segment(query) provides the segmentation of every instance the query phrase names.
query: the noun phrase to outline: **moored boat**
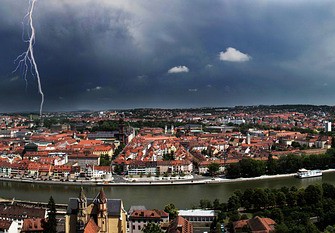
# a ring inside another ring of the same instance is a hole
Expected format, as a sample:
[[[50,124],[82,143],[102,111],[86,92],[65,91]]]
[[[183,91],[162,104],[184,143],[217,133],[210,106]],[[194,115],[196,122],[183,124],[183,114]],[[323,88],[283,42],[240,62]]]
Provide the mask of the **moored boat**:
[[[304,169],[300,169],[297,173],[297,177],[300,178],[306,178],[317,177],[322,176],[322,171],[320,170],[309,170],[302,168]]]

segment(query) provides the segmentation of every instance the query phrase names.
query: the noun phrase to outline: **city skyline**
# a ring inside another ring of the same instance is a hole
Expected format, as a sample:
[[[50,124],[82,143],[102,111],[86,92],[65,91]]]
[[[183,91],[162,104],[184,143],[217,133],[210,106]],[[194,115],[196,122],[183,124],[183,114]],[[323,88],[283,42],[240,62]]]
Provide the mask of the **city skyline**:
[[[44,111],[56,111],[89,109],[94,110],[156,107],[165,108],[219,107],[224,106],[270,104],[319,104],[334,105],[332,100],[335,96],[332,90],[334,66],[333,40],[335,33],[332,24],[335,17],[335,3],[331,1],[314,2],[310,1],[252,1],[211,1],[211,3],[199,1],[186,2],[178,1],[160,2],[136,1],[76,1],[37,1],[33,17],[36,29],[35,57],[39,67],[45,98]],[[0,109],[4,112],[38,111],[40,99],[35,78],[28,76],[28,89],[20,72],[12,73],[17,64],[13,63],[16,57],[24,51],[26,46],[22,39],[22,22],[30,1],[4,0],[0,9],[0,48],[0,74],[2,86]]]

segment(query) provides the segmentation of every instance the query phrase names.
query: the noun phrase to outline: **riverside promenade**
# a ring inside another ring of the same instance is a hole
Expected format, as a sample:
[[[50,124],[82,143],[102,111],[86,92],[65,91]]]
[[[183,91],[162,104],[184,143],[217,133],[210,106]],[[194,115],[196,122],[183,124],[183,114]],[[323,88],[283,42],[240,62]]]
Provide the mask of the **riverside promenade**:
[[[276,178],[291,177],[296,176],[296,173],[291,173],[289,174],[268,175],[258,176],[260,177],[242,178],[231,179],[216,177],[189,176],[182,178],[163,177],[141,178],[132,178],[118,177],[118,179],[104,180],[100,179],[94,180],[72,180],[68,181],[52,180],[39,180],[28,178],[11,178],[1,177],[0,181],[13,182],[26,183],[37,184],[60,185],[90,186],[153,186],[176,185],[192,185],[209,184],[213,184],[233,182],[239,182],[251,180],[276,179]],[[331,172],[335,172],[335,169],[322,170],[323,173]]]
[[[236,182],[249,180],[266,179],[273,179],[283,177],[289,177],[297,175],[293,173],[291,174],[274,175],[270,176],[264,175],[264,176],[249,178],[242,178],[232,179],[212,177],[193,178],[185,179],[160,179],[162,180],[143,178],[137,178],[125,179],[122,181],[118,181],[112,180],[108,181],[102,180],[83,180],[69,181],[47,180],[37,180],[26,178],[0,178],[0,181],[13,182],[26,183],[37,184],[60,185],[88,186],[153,186],[176,185],[192,185],[209,184],[213,184],[231,182]]]
[[[26,183],[37,184],[60,185],[64,185],[87,186],[141,186],[146,185],[150,186],[159,185],[180,185],[199,184],[203,184],[217,182],[221,178],[194,178],[193,175],[182,179],[166,178],[155,179],[156,177],[151,179],[149,178],[123,178],[116,180],[117,179],[109,180],[96,179],[86,180],[82,179],[65,181],[55,180],[39,180],[28,178],[12,178],[0,177],[0,181],[13,182]]]

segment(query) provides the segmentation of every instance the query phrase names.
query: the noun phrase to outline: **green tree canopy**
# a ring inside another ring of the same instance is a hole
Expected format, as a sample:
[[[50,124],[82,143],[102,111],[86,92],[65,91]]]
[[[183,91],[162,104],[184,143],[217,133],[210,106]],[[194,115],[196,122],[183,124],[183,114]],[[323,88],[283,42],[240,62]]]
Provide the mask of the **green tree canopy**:
[[[51,195],[47,206],[48,216],[47,220],[42,223],[42,227],[43,227],[45,233],[56,233],[57,231],[57,224],[56,213],[56,209],[54,200],[52,196]]]
[[[320,187],[316,185],[309,185],[305,190],[305,195],[306,204],[309,205],[313,205],[321,201],[322,197],[322,191]]]
[[[240,161],[241,173],[242,177],[256,177],[265,174],[266,169],[266,165],[265,162],[256,160],[249,158],[245,158]]]
[[[212,162],[214,163],[209,164],[208,167],[208,173],[212,176],[214,176],[219,172],[220,166],[218,163]]]
[[[110,158],[109,158],[108,154],[102,154],[100,157],[100,164],[98,165],[103,166],[110,166],[111,162]]]
[[[178,216],[178,210],[175,206],[175,205],[171,203],[167,205],[166,205],[164,209],[164,211],[168,213],[169,215],[170,220],[171,220]]]
[[[154,223],[149,223],[144,227],[142,228],[142,232],[145,233],[163,233],[163,232],[159,226],[160,225],[158,225]]]
[[[211,209],[213,207],[211,201],[207,199],[201,199],[200,202],[200,208],[203,209]]]
[[[228,200],[228,208],[229,210],[234,211],[241,207],[240,199],[235,195],[231,196]]]

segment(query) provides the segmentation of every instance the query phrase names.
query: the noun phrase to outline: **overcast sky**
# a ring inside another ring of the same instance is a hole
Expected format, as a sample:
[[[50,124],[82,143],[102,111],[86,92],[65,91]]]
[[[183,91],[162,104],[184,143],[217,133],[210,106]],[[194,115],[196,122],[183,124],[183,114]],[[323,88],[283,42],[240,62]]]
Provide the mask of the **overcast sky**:
[[[174,108],[186,107],[251,105],[264,104],[323,104],[334,105],[335,95],[335,1],[309,1],[273,0],[233,1],[229,0],[193,1],[174,0],[164,1],[138,0],[134,1],[120,0],[37,0],[33,16],[36,33],[34,52],[42,82],[45,99],[44,109],[48,111],[89,109],[96,110],[118,108],[149,107]],[[28,35],[22,36],[23,26],[22,22],[29,6],[29,0],[1,0],[0,9],[0,74],[1,92],[0,111],[38,111],[40,99],[37,88],[37,81],[32,75],[28,75],[28,86],[19,71],[12,73],[16,67],[15,58],[27,49],[28,44],[23,41]]]

